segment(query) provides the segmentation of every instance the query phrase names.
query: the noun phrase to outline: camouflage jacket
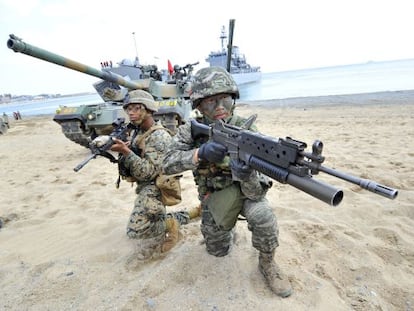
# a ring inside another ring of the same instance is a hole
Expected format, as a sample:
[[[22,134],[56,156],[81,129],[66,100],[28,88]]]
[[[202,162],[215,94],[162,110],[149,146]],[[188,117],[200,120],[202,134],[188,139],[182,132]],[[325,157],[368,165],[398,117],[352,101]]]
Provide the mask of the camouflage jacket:
[[[130,148],[138,153],[130,152],[126,157],[122,157],[121,159],[128,170],[130,175],[137,181],[137,192],[145,186],[149,184],[155,184],[155,179],[161,170],[162,160],[167,149],[171,142],[172,138],[169,132],[162,129],[158,129],[149,134],[143,141],[145,147],[141,150],[135,146],[145,132],[141,130],[134,130],[131,134],[132,140]],[[161,125],[158,121],[155,125]]]
[[[193,157],[196,150],[205,141],[199,140],[194,140],[191,134],[191,123],[187,121],[184,125],[180,126],[176,135],[174,136],[163,161],[163,170],[165,174],[173,174],[180,173],[187,170],[192,170],[194,178],[198,188],[200,199],[202,199],[206,193],[223,189],[235,183],[240,184],[240,188],[243,194],[248,198],[254,200],[258,200],[264,197],[267,191],[271,186],[271,181],[263,174],[256,172],[248,181],[242,182],[237,182],[232,180],[230,165],[230,160],[228,156],[220,163],[216,164],[202,161],[196,164],[193,163]],[[228,123],[239,126],[247,120],[234,114]],[[255,125],[249,130],[256,130]]]

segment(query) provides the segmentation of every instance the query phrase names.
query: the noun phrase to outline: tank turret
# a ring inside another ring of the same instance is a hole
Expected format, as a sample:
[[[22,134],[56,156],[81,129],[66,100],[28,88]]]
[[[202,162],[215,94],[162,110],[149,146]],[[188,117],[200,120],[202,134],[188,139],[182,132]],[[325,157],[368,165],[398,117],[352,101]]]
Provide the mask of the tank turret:
[[[116,101],[103,95],[106,88],[124,91],[120,93],[126,94],[130,90],[142,89],[151,93],[159,105],[158,112],[154,115],[155,119],[160,120],[167,127],[175,133],[178,126],[183,123],[189,118],[191,110],[191,105],[189,101],[189,95],[191,76],[179,83],[173,83],[156,80],[152,77],[136,80],[129,80],[109,70],[100,70],[40,48],[27,43],[17,36],[10,34],[10,38],[7,41],[7,47],[16,52],[24,54],[92,76],[96,77],[102,80],[93,85],[96,90],[104,102],[91,105],[68,106],[62,106],[58,108],[53,120],[61,125],[64,135],[71,140],[83,146],[88,147],[91,140],[97,136],[107,134],[112,131],[112,122],[119,117],[126,117],[122,107],[122,98]]]

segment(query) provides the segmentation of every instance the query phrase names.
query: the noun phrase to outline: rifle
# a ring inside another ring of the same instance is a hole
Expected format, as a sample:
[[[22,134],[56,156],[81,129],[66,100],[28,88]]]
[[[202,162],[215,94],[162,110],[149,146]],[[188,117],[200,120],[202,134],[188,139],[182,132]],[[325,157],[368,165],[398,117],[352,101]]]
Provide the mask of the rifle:
[[[325,159],[322,155],[323,143],[316,139],[312,146],[312,152],[306,152],[307,143],[287,137],[285,139],[272,137],[245,129],[244,127],[249,128],[256,118],[255,114],[247,120],[243,127],[226,124],[220,120],[210,125],[201,124],[195,120],[191,120],[191,131],[193,139],[203,136],[208,138],[227,147],[227,151],[231,159],[241,161],[258,171],[279,182],[293,186],[333,206],[339,205],[343,198],[343,191],[323,182],[314,179],[313,175],[323,172],[355,184],[364,189],[394,200],[398,194],[397,190],[377,183],[371,180],[359,178],[348,174],[322,165]]]
[[[119,139],[125,141],[127,140],[127,132],[128,128],[125,122],[125,118],[117,118],[112,124],[114,129],[109,135],[109,139],[106,143],[99,147],[94,144],[90,143],[89,148],[91,149],[92,153],[73,169],[76,173],[81,169],[91,160],[95,158],[99,155],[108,158],[111,162],[116,163],[119,161],[110,153],[108,151],[114,143],[114,139]]]

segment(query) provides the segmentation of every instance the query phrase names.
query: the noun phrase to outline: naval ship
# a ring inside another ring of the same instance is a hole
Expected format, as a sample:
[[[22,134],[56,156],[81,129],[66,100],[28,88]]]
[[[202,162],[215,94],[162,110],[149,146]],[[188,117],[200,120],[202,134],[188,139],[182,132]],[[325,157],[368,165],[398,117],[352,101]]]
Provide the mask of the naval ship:
[[[260,66],[252,66],[248,64],[246,60],[245,55],[241,53],[238,46],[232,46],[232,54],[231,58],[230,71],[236,83],[239,85],[245,84],[257,81],[261,79],[261,75]],[[210,66],[219,66],[227,69],[227,52],[226,48],[227,42],[227,34],[226,30],[224,26],[222,26],[220,38],[221,40],[221,51],[212,51],[206,59]]]

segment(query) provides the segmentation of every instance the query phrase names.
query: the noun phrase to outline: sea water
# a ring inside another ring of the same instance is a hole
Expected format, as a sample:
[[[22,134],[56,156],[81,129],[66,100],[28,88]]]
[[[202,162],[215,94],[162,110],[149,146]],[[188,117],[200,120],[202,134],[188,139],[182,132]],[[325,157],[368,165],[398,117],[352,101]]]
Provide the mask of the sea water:
[[[360,64],[279,72],[269,73],[263,73],[260,81],[240,86],[240,99],[246,101],[280,99],[298,97],[368,93],[388,91],[414,90],[414,59],[380,62],[371,62]],[[11,116],[15,111],[19,111],[22,116],[49,114],[54,114],[60,105],[73,106],[92,104],[103,102],[98,94],[83,95],[41,100],[4,104],[0,104],[0,115],[4,112]]]
[[[246,100],[259,100],[280,99],[298,97],[368,93],[388,91],[414,90],[414,59],[382,62],[370,62],[362,64],[320,68],[270,73],[263,73],[261,81],[240,87],[241,99]]]

